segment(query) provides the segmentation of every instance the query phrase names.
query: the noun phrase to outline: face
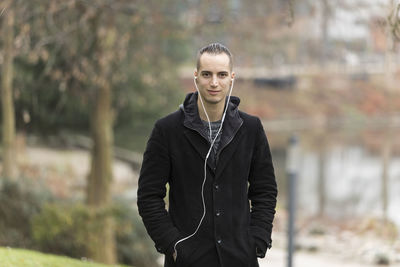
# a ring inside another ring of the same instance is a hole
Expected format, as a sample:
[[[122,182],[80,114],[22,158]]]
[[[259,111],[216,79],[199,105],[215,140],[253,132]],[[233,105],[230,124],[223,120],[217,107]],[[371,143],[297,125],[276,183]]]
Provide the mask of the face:
[[[234,73],[230,71],[229,57],[225,53],[214,55],[215,54],[203,53],[200,58],[200,64],[199,69],[195,71],[196,81],[198,89],[204,101],[208,104],[225,104],[225,98],[229,92],[232,81],[231,79],[234,78]]]

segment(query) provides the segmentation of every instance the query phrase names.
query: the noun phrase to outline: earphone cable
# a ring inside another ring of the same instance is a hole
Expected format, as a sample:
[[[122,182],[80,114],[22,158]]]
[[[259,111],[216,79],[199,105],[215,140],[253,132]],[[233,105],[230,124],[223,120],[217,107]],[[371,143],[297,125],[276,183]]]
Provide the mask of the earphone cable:
[[[205,217],[206,213],[206,208],[204,196],[204,188],[207,176],[206,177],[207,171],[207,161],[216,140],[222,128],[225,118],[231,95],[234,83],[234,79],[232,77],[232,81],[228,97],[225,104],[225,109],[221,120],[221,124],[217,133],[213,139],[211,143],[210,147],[205,158],[204,165],[204,177],[202,185],[201,192],[203,208],[203,214],[195,231],[191,234],[177,241],[174,245],[174,251],[176,255],[176,259],[178,257],[178,253],[176,249],[176,246],[180,243],[194,236],[198,231]],[[209,126],[210,139],[211,141],[211,123],[208,115],[205,108],[200,91],[198,89],[196,82],[196,77],[194,77],[194,83],[197,91],[200,98],[200,101],[207,118]]]

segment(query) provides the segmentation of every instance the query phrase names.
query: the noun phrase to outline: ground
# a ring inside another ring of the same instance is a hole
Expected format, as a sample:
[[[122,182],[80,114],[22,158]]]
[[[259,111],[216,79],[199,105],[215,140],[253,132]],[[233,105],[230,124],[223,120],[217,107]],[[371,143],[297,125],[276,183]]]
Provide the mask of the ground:
[[[379,219],[371,218],[361,218],[339,223],[331,220],[303,219],[297,220],[296,251],[293,265],[297,267],[334,267],[338,266],[345,267],[378,266],[373,264],[389,262],[391,266],[400,266],[400,245],[399,234],[393,225],[385,226]],[[87,173],[89,169],[90,159],[88,151],[75,149],[57,149],[35,146],[27,146],[24,148],[20,148],[19,165],[20,174],[25,177],[40,177],[57,196],[68,198],[75,194],[84,194]],[[259,259],[260,267],[275,266],[273,267],[287,266],[286,251],[286,233],[287,217],[284,209],[278,209],[277,216],[274,223],[273,242],[273,249],[268,251],[265,259]],[[114,168],[114,181],[113,190],[114,194],[123,195],[135,201],[138,173],[127,164],[120,161],[115,161]]]
[[[356,260],[343,260],[340,256],[336,257],[332,254],[326,253],[296,252],[293,259],[293,266],[298,267],[368,267],[383,266],[356,262]],[[264,259],[259,260],[260,267],[287,267],[287,254],[285,250],[277,248],[274,248],[269,251]],[[393,264],[389,266],[399,266],[400,264]]]
[[[68,267],[123,267],[123,265],[110,265],[100,264],[89,262],[85,259],[79,260],[73,259],[66,257],[47,254],[42,253],[28,250],[3,247],[0,247],[0,259],[1,267]]]

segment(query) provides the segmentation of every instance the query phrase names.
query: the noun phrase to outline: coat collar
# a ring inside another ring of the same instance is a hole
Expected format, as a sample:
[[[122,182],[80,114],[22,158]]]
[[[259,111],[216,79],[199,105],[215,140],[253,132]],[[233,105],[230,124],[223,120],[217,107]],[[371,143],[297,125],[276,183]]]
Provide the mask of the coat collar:
[[[184,103],[180,105],[180,109],[184,112],[184,126],[191,129],[202,132],[203,124],[200,118],[197,105],[198,92],[194,92],[187,94],[185,98]],[[238,126],[239,128],[242,123],[242,118],[240,117],[238,107],[240,102],[239,98],[235,96],[231,96],[229,101],[228,106],[227,112],[223,128],[224,132],[228,131],[227,133],[228,137]],[[202,136],[205,137],[207,140],[207,136]]]
[[[231,96],[228,105],[227,113],[224,121],[222,134],[219,147],[217,154],[217,173],[222,170],[234,152],[237,142],[232,142],[235,136],[244,121],[240,116],[238,106],[240,102],[239,98],[235,96]],[[196,131],[198,134],[196,134],[192,131],[189,130],[185,131],[185,135],[189,140],[204,160],[209,147],[208,136],[207,131],[204,131],[204,126],[200,118],[197,105],[198,92],[197,92],[187,94],[184,103],[180,105],[180,109],[184,112],[184,119],[183,123],[186,128]],[[233,147],[226,149],[226,153],[223,151],[225,147],[231,143]],[[212,169],[212,164],[209,157],[208,164]],[[202,137],[200,141],[198,133]]]

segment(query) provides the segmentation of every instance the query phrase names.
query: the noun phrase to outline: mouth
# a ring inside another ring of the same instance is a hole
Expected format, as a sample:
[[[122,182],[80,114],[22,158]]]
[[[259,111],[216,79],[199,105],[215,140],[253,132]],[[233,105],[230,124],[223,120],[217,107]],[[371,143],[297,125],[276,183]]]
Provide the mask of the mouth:
[[[220,91],[207,90],[210,95],[217,95]]]

